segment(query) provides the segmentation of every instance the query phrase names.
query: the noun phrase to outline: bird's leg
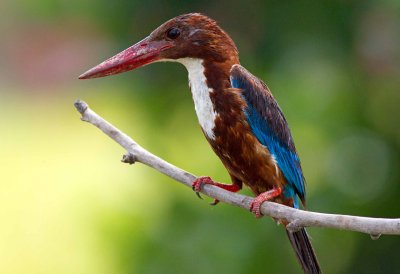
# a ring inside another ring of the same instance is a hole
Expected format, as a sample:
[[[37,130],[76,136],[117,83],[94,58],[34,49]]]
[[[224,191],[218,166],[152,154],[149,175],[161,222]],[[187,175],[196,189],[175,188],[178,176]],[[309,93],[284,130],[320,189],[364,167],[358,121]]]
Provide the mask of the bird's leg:
[[[196,194],[201,200],[202,198],[199,193],[201,190],[203,186],[207,184],[216,186],[231,192],[236,192],[240,190],[241,189],[241,185],[234,183],[230,185],[217,182],[214,182],[210,177],[206,176],[202,176],[198,178],[192,183],[192,187]],[[216,198],[213,203],[210,204],[212,205],[216,205],[220,202]]]
[[[250,206],[250,211],[255,214],[256,218],[259,218],[263,216],[261,212],[261,206],[263,202],[268,201],[282,194],[282,188],[280,187],[274,187],[274,188],[268,191],[262,193],[255,198],[252,202]]]

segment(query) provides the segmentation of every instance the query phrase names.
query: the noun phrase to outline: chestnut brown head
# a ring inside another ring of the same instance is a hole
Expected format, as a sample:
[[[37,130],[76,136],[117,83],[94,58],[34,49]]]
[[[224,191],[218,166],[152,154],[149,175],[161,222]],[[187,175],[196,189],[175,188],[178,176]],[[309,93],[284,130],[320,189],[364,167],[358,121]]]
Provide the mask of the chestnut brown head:
[[[232,40],[217,24],[214,20],[204,15],[197,13],[192,13],[178,16],[166,22],[153,31],[148,37],[84,73],[78,78],[83,79],[101,77],[116,74],[131,70],[158,61],[179,61],[179,59],[188,58],[207,60],[214,62],[225,62],[230,61],[234,63],[238,63],[238,55],[236,47]]]

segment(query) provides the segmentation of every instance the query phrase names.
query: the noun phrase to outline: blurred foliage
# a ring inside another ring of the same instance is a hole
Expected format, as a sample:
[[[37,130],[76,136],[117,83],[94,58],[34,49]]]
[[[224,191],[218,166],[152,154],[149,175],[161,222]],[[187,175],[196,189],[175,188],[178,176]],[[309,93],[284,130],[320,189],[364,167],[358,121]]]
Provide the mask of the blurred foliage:
[[[287,116],[299,151],[308,185],[308,207],[315,211],[386,217],[399,217],[400,176],[399,171],[400,141],[400,2],[396,0],[372,1],[275,1],[184,1],[134,0],[114,1],[6,0],[1,3],[2,16],[0,20],[0,123],[2,127],[0,147],[0,221],[0,273],[23,273],[300,273],[299,267],[283,230],[270,219],[256,220],[247,212],[222,204],[214,208],[197,199],[191,191],[150,169],[139,165],[132,167],[118,163],[123,150],[93,128],[81,122],[71,103],[77,98],[83,98],[97,111],[151,151],[171,162],[198,175],[209,175],[220,181],[229,182],[226,172],[207,144],[197,125],[184,68],[174,64],[157,64],[118,76],[90,81],[77,81],[78,74],[142,38],[165,20],[185,12],[202,12],[216,19],[237,43],[243,65],[267,82]],[[325,273],[396,273],[399,268],[400,238],[384,235],[377,242],[359,233],[311,228],[309,232]]]

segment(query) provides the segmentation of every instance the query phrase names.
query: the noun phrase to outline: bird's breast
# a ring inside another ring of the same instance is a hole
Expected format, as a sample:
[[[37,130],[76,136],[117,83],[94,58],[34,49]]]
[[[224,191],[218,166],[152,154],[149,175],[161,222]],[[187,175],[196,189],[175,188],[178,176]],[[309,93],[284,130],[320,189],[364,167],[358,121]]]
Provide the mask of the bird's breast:
[[[187,68],[189,77],[189,83],[195,107],[196,114],[198,118],[199,123],[205,135],[210,139],[214,139],[215,137],[213,130],[215,126],[215,120],[217,115],[210,97],[210,95],[214,90],[207,85],[207,80],[205,76],[205,69],[203,65],[203,61],[201,59],[187,58],[177,60],[181,63]]]

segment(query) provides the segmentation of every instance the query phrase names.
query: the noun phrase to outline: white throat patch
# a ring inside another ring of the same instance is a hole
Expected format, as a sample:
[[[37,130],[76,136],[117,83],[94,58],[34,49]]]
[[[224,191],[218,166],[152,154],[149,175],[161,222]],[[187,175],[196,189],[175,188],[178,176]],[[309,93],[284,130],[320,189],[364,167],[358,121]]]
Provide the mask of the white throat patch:
[[[210,139],[214,139],[215,136],[213,130],[215,126],[215,119],[217,115],[214,109],[212,102],[210,98],[210,92],[214,91],[207,86],[206,78],[204,74],[204,68],[202,59],[188,58],[177,59],[176,61],[184,65],[188,71],[189,80],[189,84],[192,94],[193,100],[195,105],[195,109],[200,125],[205,133]]]

